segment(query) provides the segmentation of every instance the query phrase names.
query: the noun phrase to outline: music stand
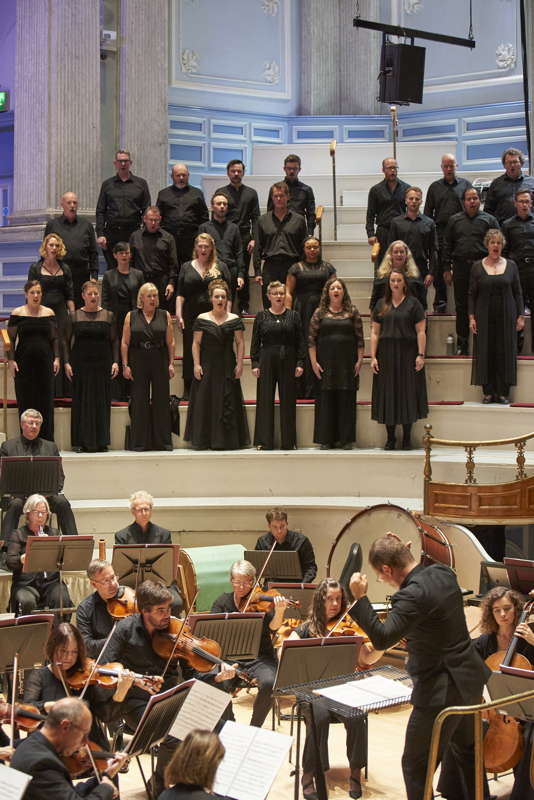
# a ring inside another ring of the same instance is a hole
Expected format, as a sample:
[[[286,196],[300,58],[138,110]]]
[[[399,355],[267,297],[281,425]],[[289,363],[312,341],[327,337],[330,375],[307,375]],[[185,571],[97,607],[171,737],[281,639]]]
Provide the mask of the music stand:
[[[35,493],[47,496],[59,493],[62,479],[61,469],[61,456],[28,456],[12,457],[0,457],[0,495],[22,496],[27,497]]]
[[[12,667],[15,654],[18,654],[18,666],[22,669],[33,668],[36,664],[43,663],[43,657],[46,643],[50,634],[54,618],[52,614],[43,614],[39,615],[25,615],[12,620],[0,620],[0,672],[8,671]]]
[[[133,544],[119,545],[113,545],[112,566],[118,578],[120,584],[129,586],[134,589],[145,580],[150,580],[168,586],[175,582],[180,550],[180,545],[170,544],[166,545],[158,544]]]
[[[85,571],[92,558],[94,549],[94,540],[92,536],[32,536],[27,538],[26,553],[22,573],[41,572],[50,573],[59,572],[59,581],[61,587],[63,571]],[[63,594],[60,590],[60,608],[53,611],[63,615],[64,611],[63,604]]]
[[[268,588],[279,590],[281,594],[291,599],[296,601],[300,604],[298,607],[292,606],[288,606],[285,611],[284,618],[299,619],[304,620],[307,616],[312,604],[314,592],[317,588],[317,584],[282,582],[269,582]]]
[[[205,636],[218,642],[221,647],[221,659],[231,662],[257,659],[263,627],[264,613],[243,613],[191,614],[188,619],[191,630],[197,636]]]
[[[532,670],[528,670],[511,667],[500,666],[501,672],[492,672],[487,684],[489,694],[492,700],[496,700],[524,692],[531,691],[534,689]],[[502,708],[511,716],[530,722],[534,721],[534,698],[529,698],[522,701],[520,700]]]
[[[298,553],[298,551],[284,551],[274,549],[271,554],[270,551],[256,550],[246,550],[242,558],[248,561],[255,567],[257,574],[261,573],[268,557],[269,561],[263,575],[264,578],[273,578],[282,581],[287,580],[302,581],[302,569]]]
[[[508,575],[510,587],[524,595],[528,595],[530,590],[534,588],[534,561],[523,559],[505,557],[504,562]]]

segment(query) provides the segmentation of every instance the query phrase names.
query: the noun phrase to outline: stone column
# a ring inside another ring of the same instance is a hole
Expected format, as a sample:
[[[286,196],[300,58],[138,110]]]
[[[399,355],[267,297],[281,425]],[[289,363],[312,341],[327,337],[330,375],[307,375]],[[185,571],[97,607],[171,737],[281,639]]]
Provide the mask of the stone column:
[[[154,202],[158,191],[169,183],[167,167],[168,163],[168,0],[153,0],[147,5],[146,0],[122,0],[120,22],[120,51],[119,146],[130,150],[134,161],[133,172],[148,181],[152,199]]]
[[[355,115],[382,114],[387,112],[387,107],[377,101],[379,91],[378,76],[380,69],[380,58],[382,35],[378,32],[353,27],[354,9],[355,5],[353,0],[339,0],[340,13],[338,37],[340,101],[338,113],[345,115]],[[360,0],[360,11],[362,19],[380,20],[378,0]]]
[[[40,223],[59,210],[59,198],[67,189],[78,193],[81,213],[94,213],[100,179],[99,3],[93,0],[17,0],[17,27],[15,97],[14,202],[11,224]]]

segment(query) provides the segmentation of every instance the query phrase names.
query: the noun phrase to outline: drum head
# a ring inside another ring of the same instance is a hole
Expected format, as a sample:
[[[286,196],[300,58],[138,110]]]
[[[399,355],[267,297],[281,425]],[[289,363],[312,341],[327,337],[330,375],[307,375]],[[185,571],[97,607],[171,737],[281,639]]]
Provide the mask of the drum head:
[[[389,504],[380,504],[363,510],[356,515],[346,528],[342,535],[338,536],[337,543],[330,559],[329,577],[339,579],[348,554],[350,546],[354,543],[358,543],[362,549],[363,561],[362,570],[367,576],[369,585],[368,594],[370,602],[383,602],[394,593],[395,589],[389,585],[382,582],[378,582],[374,571],[369,564],[368,556],[371,545],[378,538],[384,535],[389,531],[396,533],[404,543],[411,541],[411,549],[416,561],[419,562],[421,557],[421,540],[418,527],[410,513],[401,507]]]

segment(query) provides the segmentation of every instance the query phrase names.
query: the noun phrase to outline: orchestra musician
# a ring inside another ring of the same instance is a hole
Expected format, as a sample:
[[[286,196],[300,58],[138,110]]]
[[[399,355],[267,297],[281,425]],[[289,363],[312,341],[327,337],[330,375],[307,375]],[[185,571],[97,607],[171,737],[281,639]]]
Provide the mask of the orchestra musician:
[[[403,638],[407,638],[408,656],[407,669],[413,681],[412,703],[413,707],[406,731],[402,765],[408,800],[423,800],[424,789],[433,723],[438,713],[447,706],[479,703],[489,671],[472,644],[466,624],[461,591],[452,570],[442,564],[422,565],[415,560],[409,548],[396,534],[389,532],[371,545],[369,561],[378,579],[396,588],[391,600],[392,608],[384,623],[380,621],[367,597],[368,582],[365,575],[355,572],[350,579],[350,590],[356,601],[348,612],[369,637],[374,648],[385,650]],[[472,721],[464,716],[448,718],[440,742],[439,758],[446,749],[455,763],[459,775],[457,799],[472,800],[475,794],[473,739]]]
[[[153,544],[172,545],[172,540],[170,531],[153,523],[151,519],[154,505],[154,498],[147,492],[142,489],[131,494],[129,501],[129,507],[135,522],[115,533],[115,544]],[[176,585],[174,582],[168,587],[173,597],[172,602],[172,616],[179,616],[183,608],[183,601]]]
[[[88,800],[108,800],[118,797],[118,790],[111,780],[128,758],[123,754],[116,756],[108,765],[99,782],[95,777],[85,782],[79,782],[74,786],[71,777],[61,757],[70,756],[87,743],[92,724],[92,714],[86,704],[78,698],[69,697],[53,702],[43,727],[22,740],[16,750],[10,765],[20,771],[33,776],[24,794],[25,800],[41,800],[45,797],[53,797],[57,800],[70,800],[81,795]]]
[[[275,551],[297,551],[302,571],[302,578],[293,582],[312,583],[317,574],[317,567],[313,547],[309,539],[305,535],[289,530],[287,512],[277,509],[270,509],[265,516],[270,530],[258,538],[254,549],[262,551],[270,551],[276,541]]]
[[[314,739],[310,725],[315,724],[315,732],[321,763],[321,767],[324,772],[330,769],[328,747],[329,723],[339,721],[344,723],[347,735],[346,742],[347,757],[350,765],[350,780],[349,795],[353,798],[361,798],[361,770],[366,762],[365,725],[363,716],[343,718],[330,711],[327,703],[322,697],[313,702],[313,722],[308,708],[304,705],[304,717],[306,724],[306,736],[302,761],[303,772],[302,779],[302,787],[305,800],[316,800],[317,796],[314,783],[314,775],[316,771]],[[336,621],[341,620],[348,608],[348,602],[342,586],[337,580],[329,578],[322,580],[314,594],[308,618],[290,634],[289,639],[305,639],[319,637],[326,637]],[[381,657],[382,651],[375,650],[371,644],[365,643],[360,650],[359,659],[359,666],[370,666]]]
[[[273,598],[273,610],[264,614],[263,629],[257,659],[241,663],[248,673],[257,680],[258,690],[254,703],[250,726],[261,727],[269,712],[272,702],[272,690],[277,668],[277,661],[270,636],[281,626],[288,603],[285,597],[277,596]],[[246,608],[247,600],[253,589],[256,579],[256,572],[254,567],[249,561],[241,560],[233,563],[230,572],[231,592],[221,594],[214,602],[211,609],[211,613],[234,613],[241,612]],[[253,611],[255,607],[251,606],[248,610]]]
[[[174,755],[165,772],[165,780],[168,787],[157,800],[183,800],[187,798],[195,800],[213,800],[214,795],[212,789],[218,767],[224,756],[225,749],[217,734],[210,731],[196,729],[190,732],[177,747]]]
[[[107,601],[117,597],[120,588],[118,580],[113,568],[106,560],[94,559],[88,564],[87,575],[95,591],[81,602],[78,606],[76,614],[76,625],[84,640],[88,655],[94,659],[98,656],[114,624],[114,620],[108,610]]]
[[[147,694],[152,694],[169,689],[182,681],[186,672],[188,677],[197,677],[208,682],[220,683],[235,678],[235,670],[224,665],[219,673],[196,673],[180,661],[170,662],[167,672],[163,674],[168,660],[161,657],[153,650],[152,637],[156,631],[165,631],[169,626],[171,615],[172,595],[167,587],[149,581],[145,581],[137,587],[136,599],[139,612],[119,621],[111,638],[100,660],[105,663],[119,662],[129,669],[144,676],[154,676],[150,684],[145,681],[135,680],[122,704],[121,712],[127,725],[133,730],[137,727],[147,704]],[[164,771],[175,750],[177,740],[169,736],[159,746],[158,756],[155,773],[152,779],[153,794],[157,797],[164,789]],[[231,716],[231,705],[229,705],[229,712]]]

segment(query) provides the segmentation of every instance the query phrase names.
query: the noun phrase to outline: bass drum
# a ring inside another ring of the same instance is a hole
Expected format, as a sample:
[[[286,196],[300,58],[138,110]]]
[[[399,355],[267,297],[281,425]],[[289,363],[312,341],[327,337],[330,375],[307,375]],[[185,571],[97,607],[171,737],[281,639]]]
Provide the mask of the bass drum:
[[[327,565],[327,576],[338,579],[342,572],[350,547],[354,543],[358,543],[362,550],[363,561],[362,570],[367,575],[369,583],[368,596],[370,601],[376,603],[385,602],[395,591],[393,587],[377,580],[368,560],[368,555],[373,541],[390,531],[396,533],[404,543],[411,542],[411,550],[416,560],[424,564],[441,563],[454,568],[454,555],[453,550],[446,536],[440,528],[427,520],[423,521],[419,515],[394,504],[379,504],[360,511],[344,526],[336,538],[329,555]]]
[[[480,583],[480,569],[481,561],[494,561],[473,533],[466,527],[458,523],[439,520],[429,517],[424,517],[434,526],[438,525],[449,541],[456,554],[456,560],[455,569],[459,585],[462,589],[471,590],[474,594],[478,594]]]

